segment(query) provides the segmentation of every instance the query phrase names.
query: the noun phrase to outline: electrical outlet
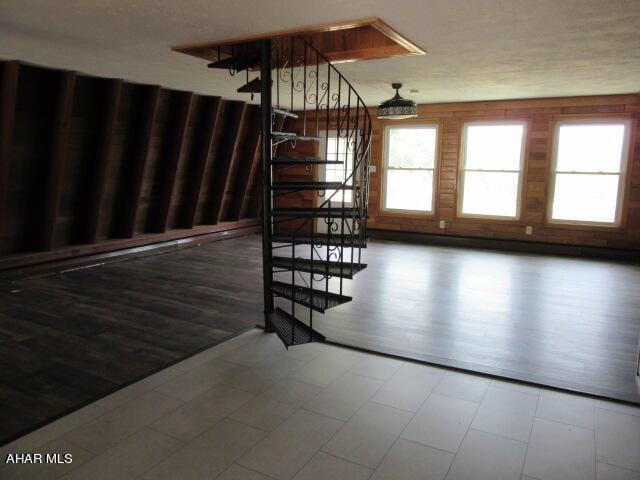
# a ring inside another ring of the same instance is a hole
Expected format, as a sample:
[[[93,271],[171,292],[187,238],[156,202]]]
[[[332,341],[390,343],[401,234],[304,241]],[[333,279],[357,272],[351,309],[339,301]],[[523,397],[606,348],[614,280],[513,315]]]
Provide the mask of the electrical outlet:
[[[371,173],[375,173],[376,171],[376,166],[374,165],[370,165],[369,168],[369,172]]]
[[[526,226],[525,229],[525,234],[528,235],[532,235],[533,231],[533,230],[532,226]]]
[[[440,220],[439,223],[439,227],[440,229],[444,229],[446,224],[445,220]]]

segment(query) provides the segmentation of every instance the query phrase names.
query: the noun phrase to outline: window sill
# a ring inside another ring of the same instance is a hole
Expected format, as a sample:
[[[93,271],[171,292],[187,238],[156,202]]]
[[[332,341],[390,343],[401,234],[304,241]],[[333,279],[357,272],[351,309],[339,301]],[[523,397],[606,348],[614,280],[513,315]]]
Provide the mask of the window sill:
[[[491,216],[493,215],[482,215],[464,214],[458,213],[455,218],[456,221],[482,223],[503,223],[515,225],[525,225],[521,218],[517,217]]]
[[[569,221],[559,221],[549,220],[545,222],[545,228],[557,228],[571,230],[596,230],[616,232],[620,232],[625,231],[625,227],[621,224],[610,224]]]

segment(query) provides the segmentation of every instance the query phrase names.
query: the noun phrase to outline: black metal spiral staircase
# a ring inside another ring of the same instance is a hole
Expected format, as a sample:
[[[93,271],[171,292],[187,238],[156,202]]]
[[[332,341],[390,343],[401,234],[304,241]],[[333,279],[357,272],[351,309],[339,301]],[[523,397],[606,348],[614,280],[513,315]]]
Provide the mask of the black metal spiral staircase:
[[[287,347],[325,339],[313,328],[314,312],[323,312],[352,300],[344,291],[344,281],[367,267],[361,261],[361,252],[367,245],[367,211],[369,163],[372,125],[367,108],[353,87],[326,57],[301,36],[248,42],[217,51],[217,60],[208,67],[228,69],[232,75],[244,76],[245,83],[237,92],[261,94],[263,189],[263,253],[265,329],[276,333]]]

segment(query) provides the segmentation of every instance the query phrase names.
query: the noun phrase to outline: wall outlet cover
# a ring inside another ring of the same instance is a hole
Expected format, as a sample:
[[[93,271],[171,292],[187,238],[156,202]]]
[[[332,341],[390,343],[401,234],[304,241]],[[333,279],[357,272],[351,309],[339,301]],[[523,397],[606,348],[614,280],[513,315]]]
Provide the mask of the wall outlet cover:
[[[533,231],[533,230],[532,226],[526,226],[525,229],[525,234],[528,235],[532,235]]]
[[[439,227],[440,229],[444,229],[446,224],[445,220],[440,220],[439,223]]]
[[[370,165],[369,168],[369,172],[371,173],[375,173],[376,171],[376,166],[374,165]]]

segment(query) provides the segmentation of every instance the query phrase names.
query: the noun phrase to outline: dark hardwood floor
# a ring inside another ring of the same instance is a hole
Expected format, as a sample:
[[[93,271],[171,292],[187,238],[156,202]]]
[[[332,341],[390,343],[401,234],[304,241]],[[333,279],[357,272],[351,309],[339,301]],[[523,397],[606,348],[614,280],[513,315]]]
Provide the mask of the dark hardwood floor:
[[[256,325],[262,317],[260,242],[253,238],[211,243],[202,246],[154,256],[128,260],[51,276],[18,281],[12,291],[0,292],[0,444],[43,423],[223,340]]]
[[[363,259],[370,266],[345,285],[345,293],[354,297],[352,302],[315,316],[314,326],[331,341],[415,359],[636,402],[640,401],[634,389],[633,374],[640,330],[640,267],[632,265],[602,261],[372,241]],[[0,443],[79,406],[262,321],[261,266],[261,245],[259,236],[248,236],[150,257],[139,258],[51,276],[19,281],[12,290],[0,294]]]

